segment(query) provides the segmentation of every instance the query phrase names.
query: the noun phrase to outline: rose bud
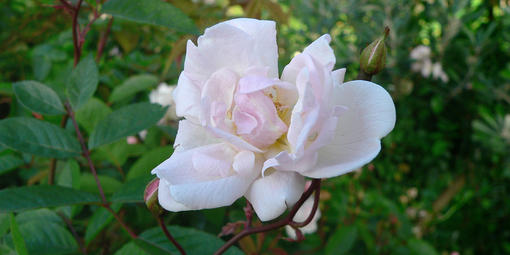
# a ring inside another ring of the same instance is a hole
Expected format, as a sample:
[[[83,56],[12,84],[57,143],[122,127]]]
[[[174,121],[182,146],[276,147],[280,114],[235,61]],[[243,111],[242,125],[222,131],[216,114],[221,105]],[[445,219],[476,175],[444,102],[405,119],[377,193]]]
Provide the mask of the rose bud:
[[[387,50],[385,44],[385,40],[389,33],[389,29],[390,28],[386,27],[383,36],[378,39],[374,41],[362,51],[360,59],[361,71],[369,75],[373,75],[378,73],[384,68],[386,59],[386,52]]]
[[[158,201],[158,188],[160,180],[159,178],[156,178],[149,182],[144,192],[144,200],[146,204],[148,209],[155,215],[160,215],[164,212]]]

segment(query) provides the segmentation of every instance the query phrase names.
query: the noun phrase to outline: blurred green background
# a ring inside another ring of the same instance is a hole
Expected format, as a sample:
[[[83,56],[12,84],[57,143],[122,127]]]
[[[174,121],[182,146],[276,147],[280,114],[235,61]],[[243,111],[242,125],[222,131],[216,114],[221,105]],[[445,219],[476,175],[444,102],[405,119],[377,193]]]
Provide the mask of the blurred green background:
[[[280,71],[296,53],[324,33],[330,33],[337,60],[336,68],[347,67],[346,81],[354,79],[359,71],[359,52],[381,34],[385,26],[389,27],[387,66],[373,81],[388,89],[395,102],[397,111],[397,121],[394,131],[382,140],[383,150],[376,160],[358,171],[324,181],[321,196],[319,230],[299,243],[276,239],[286,235],[285,230],[256,235],[242,242],[241,248],[245,253],[263,254],[510,254],[510,0],[433,0],[421,1],[321,0],[229,0],[168,0],[192,19],[200,31],[223,20],[238,17],[252,17],[277,21]],[[132,103],[149,101],[148,93],[160,83],[175,84],[182,69],[186,39],[197,39],[192,34],[166,27],[142,24],[119,18],[113,18],[103,15],[91,25],[83,47],[83,55],[97,57],[99,72],[99,87],[87,109],[77,113],[78,122],[89,136],[94,124],[111,111]],[[55,7],[52,0],[1,0],[0,6],[0,118],[34,115],[17,101],[12,88],[13,81],[37,80],[51,87],[62,97],[73,64],[73,46],[70,15]],[[175,133],[175,121],[162,126],[149,128],[144,140],[138,137],[136,144],[129,144],[124,140],[94,149],[92,155],[107,195],[114,193],[126,182],[138,178],[150,179],[148,171],[168,156]],[[8,149],[0,144],[0,188],[46,183],[50,159]],[[226,223],[244,219],[242,198],[231,207],[191,212],[173,213],[166,217],[167,223],[191,228],[216,235]],[[129,238],[111,218],[85,244],[88,254],[138,254],[126,247]],[[59,184],[98,193],[83,159],[57,162],[57,178]],[[138,233],[157,225],[142,203],[124,203],[120,213]],[[47,210],[50,215],[64,209],[81,237],[100,212],[96,205]],[[133,77],[145,87],[118,100],[111,100],[114,89]],[[2,217],[0,213],[0,254],[13,252],[10,231],[2,229]],[[84,26],[91,17],[93,1],[85,1],[78,22]],[[38,234],[25,228],[22,232],[30,250],[38,250],[37,242],[27,240]],[[54,249],[46,254],[67,254],[80,253],[72,244],[70,250]],[[61,116],[42,116],[45,120],[59,125]],[[65,173],[70,163],[78,166],[72,178]],[[98,45],[105,39],[103,54],[98,57]]]

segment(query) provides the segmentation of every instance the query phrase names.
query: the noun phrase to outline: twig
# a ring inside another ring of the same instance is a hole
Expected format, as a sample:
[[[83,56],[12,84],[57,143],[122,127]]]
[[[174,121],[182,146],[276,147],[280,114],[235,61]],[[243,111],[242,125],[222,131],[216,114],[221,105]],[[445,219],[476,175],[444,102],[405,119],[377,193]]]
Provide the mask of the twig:
[[[105,45],[107,41],[108,36],[109,36],[113,21],[114,18],[112,17],[108,23],[106,31],[104,31],[101,35],[100,41],[98,42],[96,58],[96,62],[100,62],[99,61],[103,53]]]
[[[83,240],[84,239],[80,238],[72,224],[71,220],[65,216],[62,212],[58,211],[57,213],[63,220],[71,231],[72,234],[76,240],[79,246],[81,251],[83,254],[87,254],[85,244],[84,246]]]
[[[303,227],[309,224],[313,219],[315,215],[318,208],[320,196],[320,183],[316,186],[314,196],[314,203],[311,211],[308,217],[305,221],[301,222],[296,222],[292,220],[292,221],[288,224],[294,228],[298,228]]]
[[[246,218],[245,227],[246,228],[247,228],[251,227],[252,223],[253,213],[253,209],[251,204],[247,199],[246,201],[246,205],[244,209],[243,209],[245,213]]]
[[[80,30],[78,22],[78,16],[80,8],[81,8],[82,0],[78,0],[76,7],[75,6],[73,15],[72,24],[72,32],[74,48],[74,65],[75,67],[78,63],[80,59],[81,55],[81,46],[79,42],[79,38]]]
[[[177,249],[178,249],[181,254],[182,255],[186,255],[186,253],[184,249],[182,247],[174,238],[170,233],[167,228],[163,221],[163,220],[162,216],[156,216],[157,221],[168,240],[172,242]]]
[[[71,106],[68,101],[67,103],[66,101],[65,106],[67,113],[71,118],[73,125],[75,128],[76,133],[78,137],[79,142],[81,146],[83,155],[86,159],[88,163],[90,169],[93,175],[99,191],[102,201],[104,205],[108,205],[108,203],[105,197],[103,189],[98,178],[96,170],[94,165],[90,157],[90,153],[85,143],[85,142],[75,118],[75,116]]]
[[[252,228],[250,227],[246,228],[232,238],[228,241],[219,249],[213,254],[219,255],[224,253],[228,248],[232,246],[238,241],[245,236],[257,233],[271,231],[282,227],[292,222],[294,217],[298,211],[304,203],[311,195],[314,191],[319,194],[320,188],[321,179],[313,179],[311,184],[309,188],[305,191],[301,197],[292,208],[288,215],[282,219],[273,223]],[[299,224],[298,222],[293,224]],[[313,214],[311,217],[313,218]]]
[[[136,234],[134,232],[120,217],[110,206],[109,204],[103,204],[101,206],[108,210],[114,217],[117,221],[122,227],[130,236],[132,239],[136,239],[138,238]]]

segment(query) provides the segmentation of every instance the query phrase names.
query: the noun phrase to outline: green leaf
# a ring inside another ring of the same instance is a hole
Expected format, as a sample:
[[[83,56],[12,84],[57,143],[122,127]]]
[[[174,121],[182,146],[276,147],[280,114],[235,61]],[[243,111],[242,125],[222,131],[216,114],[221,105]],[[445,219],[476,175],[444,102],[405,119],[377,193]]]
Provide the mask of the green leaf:
[[[127,174],[126,180],[131,180],[140,177],[149,176],[152,169],[157,166],[166,159],[169,158],[173,151],[173,146],[167,146],[165,147],[160,147],[150,151],[146,153],[134,163]]]
[[[10,214],[4,213],[0,213],[0,238],[4,235],[6,234],[10,227]],[[0,254],[2,254],[1,252]]]
[[[0,244],[0,254],[5,255],[17,255],[17,253],[8,246],[3,244]]]
[[[90,134],[93,130],[99,121],[103,119],[112,112],[111,110],[105,103],[98,99],[93,97],[76,112],[75,116],[78,123]]]
[[[159,0],[146,0],[142,1],[134,0],[110,0],[103,5],[102,11],[117,17],[123,18],[137,22],[163,26],[174,29],[181,32],[194,34],[198,34],[199,31],[191,19],[185,15],[182,11],[170,4]]]
[[[122,100],[127,99],[133,96],[137,93],[142,91],[147,90],[157,85],[158,79],[156,76],[148,74],[141,74],[143,75],[138,75],[130,77],[119,86],[115,87],[111,95],[109,100],[112,102],[118,102]]]
[[[81,188],[80,187],[80,167],[78,163],[74,160],[68,160],[63,166],[58,177],[57,183],[61,186],[66,187],[77,189]]]
[[[20,226],[33,223],[35,221],[39,221],[48,223],[52,223],[64,226],[64,223],[62,219],[53,211],[46,208],[42,208],[40,209],[39,209],[27,211],[20,213],[16,216],[16,220]]]
[[[346,254],[352,248],[354,243],[357,238],[357,227],[354,225],[350,225],[346,226],[340,226],[335,232],[328,240],[325,248],[326,254]]]
[[[415,255],[437,255],[438,253],[430,244],[422,240],[414,239],[412,239],[408,241],[408,246],[411,252],[410,254]]]
[[[177,134],[177,128],[176,128],[172,126],[168,126],[158,125],[157,127],[168,135],[171,137],[169,138],[175,139],[175,138]]]
[[[179,254],[179,252],[172,243],[170,243],[160,228],[152,228],[142,233],[135,242],[130,242],[117,251],[114,255],[137,255],[160,254]],[[195,229],[175,226],[169,226],[168,229],[174,237],[181,245],[188,255],[212,254],[224,244],[224,241],[217,237],[208,233],[200,231]],[[233,246],[223,254],[230,255],[239,255],[244,254],[237,247]]]
[[[11,154],[7,154],[7,155],[0,156],[0,175],[4,174],[24,164],[23,160]]]
[[[6,119],[0,121],[0,143],[19,151],[46,157],[63,158],[78,156],[81,152],[80,146],[75,138],[65,130],[59,127],[37,119],[22,117],[15,117]]]
[[[120,187],[117,192],[113,194],[110,200],[113,202],[119,202],[123,203],[134,202],[132,203],[140,202],[144,202],[143,197],[146,185],[155,177],[153,176],[145,176],[147,177],[138,178],[127,182]]]
[[[98,175],[99,180],[103,188],[104,193],[107,194],[111,194],[118,190],[122,185],[121,182],[114,178],[109,176],[102,175]],[[93,175],[89,173],[85,173],[81,175],[80,182],[80,190],[86,191],[92,193],[99,193],[95,179]]]
[[[90,220],[87,224],[85,235],[85,242],[87,246],[114,218],[112,214],[106,209],[100,206],[93,214]],[[118,203],[111,204],[111,206],[114,211],[117,212],[120,210],[122,204]]]
[[[98,147],[94,152],[92,156],[94,160],[105,160],[110,162],[119,168],[127,161],[129,154],[132,148],[130,144],[127,144],[127,141],[124,139],[116,142]]]
[[[13,90],[21,104],[30,110],[41,114],[54,115],[61,114],[65,113],[65,110],[58,95],[49,87],[43,84],[36,81],[21,81],[13,84]]]
[[[95,91],[97,87],[98,81],[99,76],[97,67],[92,55],[90,55],[80,61],[78,65],[74,68],[71,74],[70,79],[67,86],[67,93],[70,102],[75,111],[83,105],[91,98]]]
[[[224,241],[214,235],[201,231],[195,229],[176,226],[168,226],[169,231],[189,255],[200,254],[212,254],[224,244]],[[140,234],[140,238],[151,242],[160,246],[173,253],[177,254],[178,250],[168,240],[160,228],[153,228]],[[243,254],[236,246],[229,248],[229,250],[223,254],[235,255],[236,254]]]
[[[26,245],[30,254],[46,255],[65,254],[73,253],[78,251],[78,245],[76,241],[69,231],[59,224],[52,222],[47,222],[39,220],[34,220],[24,224],[20,224],[19,228],[20,232],[25,239]]]
[[[23,236],[20,232],[19,227],[13,214],[11,213],[10,217],[11,219],[11,225],[10,223],[11,229],[11,234],[12,238],[17,254],[22,255],[28,255],[28,253],[25,241],[23,238]]]
[[[166,109],[157,104],[143,103],[139,103],[135,104],[129,105],[113,112],[99,122],[89,138],[89,148],[94,148],[104,144],[110,143],[127,136],[141,131],[155,124],[164,116]]]
[[[113,255],[150,255],[137,245],[133,242],[130,242],[126,244]]]
[[[87,204],[100,203],[99,197],[89,193],[59,186],[54,186],[40,185],[38,186],[27,186],[0,190],[0,212],[7,212],[20,211],[41,208],[70,205],[81,204]]]

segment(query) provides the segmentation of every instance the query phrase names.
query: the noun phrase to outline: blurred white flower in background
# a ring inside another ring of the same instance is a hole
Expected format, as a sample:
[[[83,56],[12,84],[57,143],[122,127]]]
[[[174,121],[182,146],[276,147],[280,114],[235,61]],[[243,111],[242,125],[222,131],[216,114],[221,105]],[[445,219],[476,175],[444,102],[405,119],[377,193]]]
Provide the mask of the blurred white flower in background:
[[[427,46],[423,45],[419,45],[411,51],[410,56],[411,59],[415,61],[412,63],[411,68],[414,72],[420,72],[424,78],[428,78],[432,74],[433,79],[440,79],[444,82],[448,82],[449,78],[444,71],[440,63],[441,62],[437,62],[433,63],[431,59],[431,49]]]
[[[176,110],[175,105],[172,94],[176,86],[174,85],[169,85],[163,82],[164,83],[160,83],[156,89],[151,91],[149,95],[149,99],[151,103],[155,103],[159,104],[163,106],[169,106],[167,111],[164,117],[160,120],[159,124],[164,124],[169,122],[179,120],[176,114]]]
[[[508,140],[510,140],[510,114],[506,114],[508,115],[505,115],[504,122],[501,135],[504,138]]]

